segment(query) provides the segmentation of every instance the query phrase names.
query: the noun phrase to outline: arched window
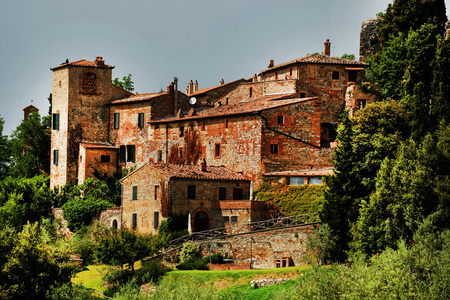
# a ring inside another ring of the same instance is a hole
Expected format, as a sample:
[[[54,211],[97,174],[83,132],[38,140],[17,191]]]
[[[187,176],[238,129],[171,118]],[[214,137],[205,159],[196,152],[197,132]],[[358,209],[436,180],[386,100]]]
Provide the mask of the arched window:
[[[96,75],[92,73],[84,73],[82,76],[82,91],[86,93],[92,93],[96,91]]]
[[[119,228],[118,227],[118,223],[117,220],[114,219],[112,223],[112,227],[115,229]]]

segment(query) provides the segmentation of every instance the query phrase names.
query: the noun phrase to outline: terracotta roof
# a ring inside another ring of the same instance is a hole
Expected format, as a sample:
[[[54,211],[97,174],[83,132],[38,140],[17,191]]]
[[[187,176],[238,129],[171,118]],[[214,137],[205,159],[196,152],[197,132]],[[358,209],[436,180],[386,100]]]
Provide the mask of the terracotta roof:
[[[109,104],[117,104],[135,102],[146,101],[151,100],[160,96],[164,95],[168,95],[168,93],[166,92],[159,92],[157,93],[149,93],[133,95],[132,96],[116,100],[113,100],[108,103]]]
[[[324,55],[317,53],[316,53],[300,58],[296,59],[276,65],[272,67],[262,71],[261,73],[267,72],[271,70],[283,67],[293,64],[300,63],[311,64],[309,63],[318,64],[325,64],[344,65],[355,66],[368,67],[368,64],[363,62],[335,57]]]
[[[105,148],[116,149],[118,148],[114,146],[109,144],[92,143],[80,143],[80,146],[82,146],[86,148]]]
[[[333,168],[325,168],[321,169],[310,169],[294,171],[287,171],[273,172],[264,174],[264,176],[288,176],[286,177],[295,176],[319,176],[332,175],[333,173]]]
[[[209,91],[216,89],[225,87],[228,85],[230,85],[236,83],[240,81],[247,82],[245,81],[248,81],[243,78],[236,80],[226,83],[225,83],[222,85],[215,86],[202,89],[196,91],[191,94],[189,94],[189,96],[193,96],[208,92]]]
[[[285,95],[268,95],[258,98],[253,101],[244,102],[216,107],[209,107],[196,110],[196,114],[190,116],[185,113],[183,117],[181,118],[175,116],[171,116],[151,121],[149,123],[159,123],[174,122],[188,120],[208,118],[215,117],[219,117],[242,114],[247,114],[292,104],[309,101],[317,98],[292,98],[296,93]],[[283,98],[291,97],[290,99],[283,99]]]
[[[199,165],[194,165],[171,164],[159,163],[150,163],[144,165],[128,175],[122,179],[122,181],[138,171],[145,166],[148,166],[172,178],[194,179],[207,180],[232,180],[249,181],[250,178],[222,166],[206,166],[206,172],[202,172]]]
[[[80,60],[63,64],[60,65],[53,68],[51,69],[53,70],[67,66],[85,67],[89,67],[108,68],[114,68],[114,66],[106,65],[107,64],[100,65],[96,63],[98,62],[92,61],[88,61],[84,59],[82,59]]]

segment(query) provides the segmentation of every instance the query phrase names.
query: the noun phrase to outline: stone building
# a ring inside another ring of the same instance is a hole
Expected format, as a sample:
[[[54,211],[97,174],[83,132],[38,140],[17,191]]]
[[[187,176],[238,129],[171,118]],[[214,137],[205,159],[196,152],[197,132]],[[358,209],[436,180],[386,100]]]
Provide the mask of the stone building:
[[[150,170],[155,170],[155,165],[178,165],[180,170],[188,169],[204,160],[209,167],[221,166],[242,174],[256,189],[262,181],[262,176],[282,172],[292,172],[330,168],[338,118],[345,108],[356,111],[365,96],[359,92],[347,93],[348,86],[354,86],[362,80],[367,63],[330,57],[330,41],[324,43],[324,54],[317,53],[276,65],[271,61],[266,69],[248,79],[240,79],[227,83],[221,80],[218,86],[199,89],[197,81],[189,83],[185,93],[179,92],[177,79],[170,83],[164,92],[141,94],[134,94],[112,84],[112,66],[106,64],[101,56],[92,61],[81,60],[63,64],[52,68],[53,74],[51,188],[60,187],[67,183],[80,184],[87,178],[100,174],[111,176],[121,173],[122,168],[138,168],[139,172],[135,172],[124,180],[124,184]],[[155,229],[155,214],[136,224],[144,230]],[[220,218],[214,218],[210,215],[210,228],[220,225]],[[124,205],[124,215],[129,219],[133,206]],[[237,210],[238,204],[247,209],[253,205],[235,202],[232,206]],[[151,213],[158,211],[153,200],[149,201],[153,204]],[[184,210],[196,217],[190,206]],[[150,190],[147,198],[155,194]],[[204,199],[204,204],[213,202]]]
[[[207,230],[214,228],[225,228],[233,224],[246,224],[265,219],[265,208],[262,202],[251,201],[252,192],[250,179],[243,175],[223,167],[207,166],[204,161],[199,165],[188,165],[157,163],[144,165],[122,179],[123,189],[122,210],[123,208],[122,224],[143,233],[158,233],[160,222],[173,214],[191,216],[191,230],[195,232]]]

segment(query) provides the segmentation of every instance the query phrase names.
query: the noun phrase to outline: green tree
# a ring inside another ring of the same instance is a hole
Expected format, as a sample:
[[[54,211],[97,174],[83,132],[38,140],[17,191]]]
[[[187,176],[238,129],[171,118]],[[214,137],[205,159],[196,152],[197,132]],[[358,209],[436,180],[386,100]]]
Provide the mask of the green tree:
[[[94,254],[98,261],[113,265],[119,265],[128,264],[129,269],[134,270],[134,263],[139,260],[146,257],[151,256],[158,252],[161,248],[167,245],[168,239],[166,235],[139,234],[126,228],[119,229],[121,230],[107,229],[99,230],[96,235],[96,244]]]
[[[355,60],[356,58],[357,57],[353,54],[350,54],[344,53],[340,58],[344,59]]]
[[[11,150],[12,158],[11,175],[15,177],[31,177],[42,174],[48,175],[50,170],[50,146],[51,142],[50,135],[50,124],[48,118],[42,121],[38,112],[35,111],[30,114],[27,120],[21,123],[13,133],[11,137]]]
[[[438,31],[441,35],[444,33],[445,23],[447,19],[444,0],[396,0],[391,4],[389,4],[385,12],[382,16],[383,20],[379,30],[380,34],[380,43],[382,48],[388,40],[390,40],[392,35],[402,34],[408,34],[410,30],[417,30],[424,24],[431,24],[436,26]]]
[[[122,80],[118,79],[120,78],[115,78],[112,83],[115,85],[131,92],[134,90],[134,83],[131,79],[132,74],[128,74],[128,76],[123,76]]]
[[[52,192],[49,189],[49,177],[45,177],[41,175],[30,178],[19,178],[19,179],[8,177],[0,182],[0,228],[6,227],[10,226],[14,228],[20,228],[28,222],[26,221],[34,222],[38,221],[43,217],[49,217],[51,214],[51,207],[54,205]]]
[[[38,223],[25,225],[22,232],[16,234],[12,238],[7,232],[9,245],[1,248],[8,251],[6,254],[2,254],[6,259],[6,263],[1,265],[1,269],[0,294],[6,298],[17,299],[44,299],[52,286],[57,286],[69,282],[77,267],[77,266],[69,261],[69,251],[58,249],[44,243],[41,229]]]
[[[448,125],[450,122],[450,86],[448,83],[448,78],[450,78],[450,38],[438,39],[436,54],[432,67],[433,72],[432,93],[430,108],[431,110],[431,121],[434,121],[434,126],[438,125],[442,119]]]

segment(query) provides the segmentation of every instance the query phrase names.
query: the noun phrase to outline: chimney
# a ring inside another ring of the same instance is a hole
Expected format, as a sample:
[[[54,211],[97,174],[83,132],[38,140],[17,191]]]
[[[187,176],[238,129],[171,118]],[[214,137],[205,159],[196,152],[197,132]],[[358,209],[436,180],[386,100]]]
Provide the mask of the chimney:
[[[329,40],[328,38],[324,44],[324,55],[329,56],[330,56],[331,44]]]
[[[202,172],[206,172],[206,162],[205,158],[203,158],[200,163],[200,171]]]
[[[96,66],[104,66],[105,64],[103,58],[101,56],[97,56],[95,62]]]
[[[176,77],[174,77],[173,90],[174,111],[174,115],[178,110],[178,78]]]
[[[223,77],[220,81],[220,85],[224,85],[224,80]]]
[[[268,68],[272,68],[274,65],[274,61],[272,58],[269,63]]]
[[[193,93],[193,82],[194,81],[190,80],[187,86],[186,90],[186,94],[189,95]]]
[[[193,92],[194,92],[198,91],[198,84],[197,80],[195,80],[193,88]]]

